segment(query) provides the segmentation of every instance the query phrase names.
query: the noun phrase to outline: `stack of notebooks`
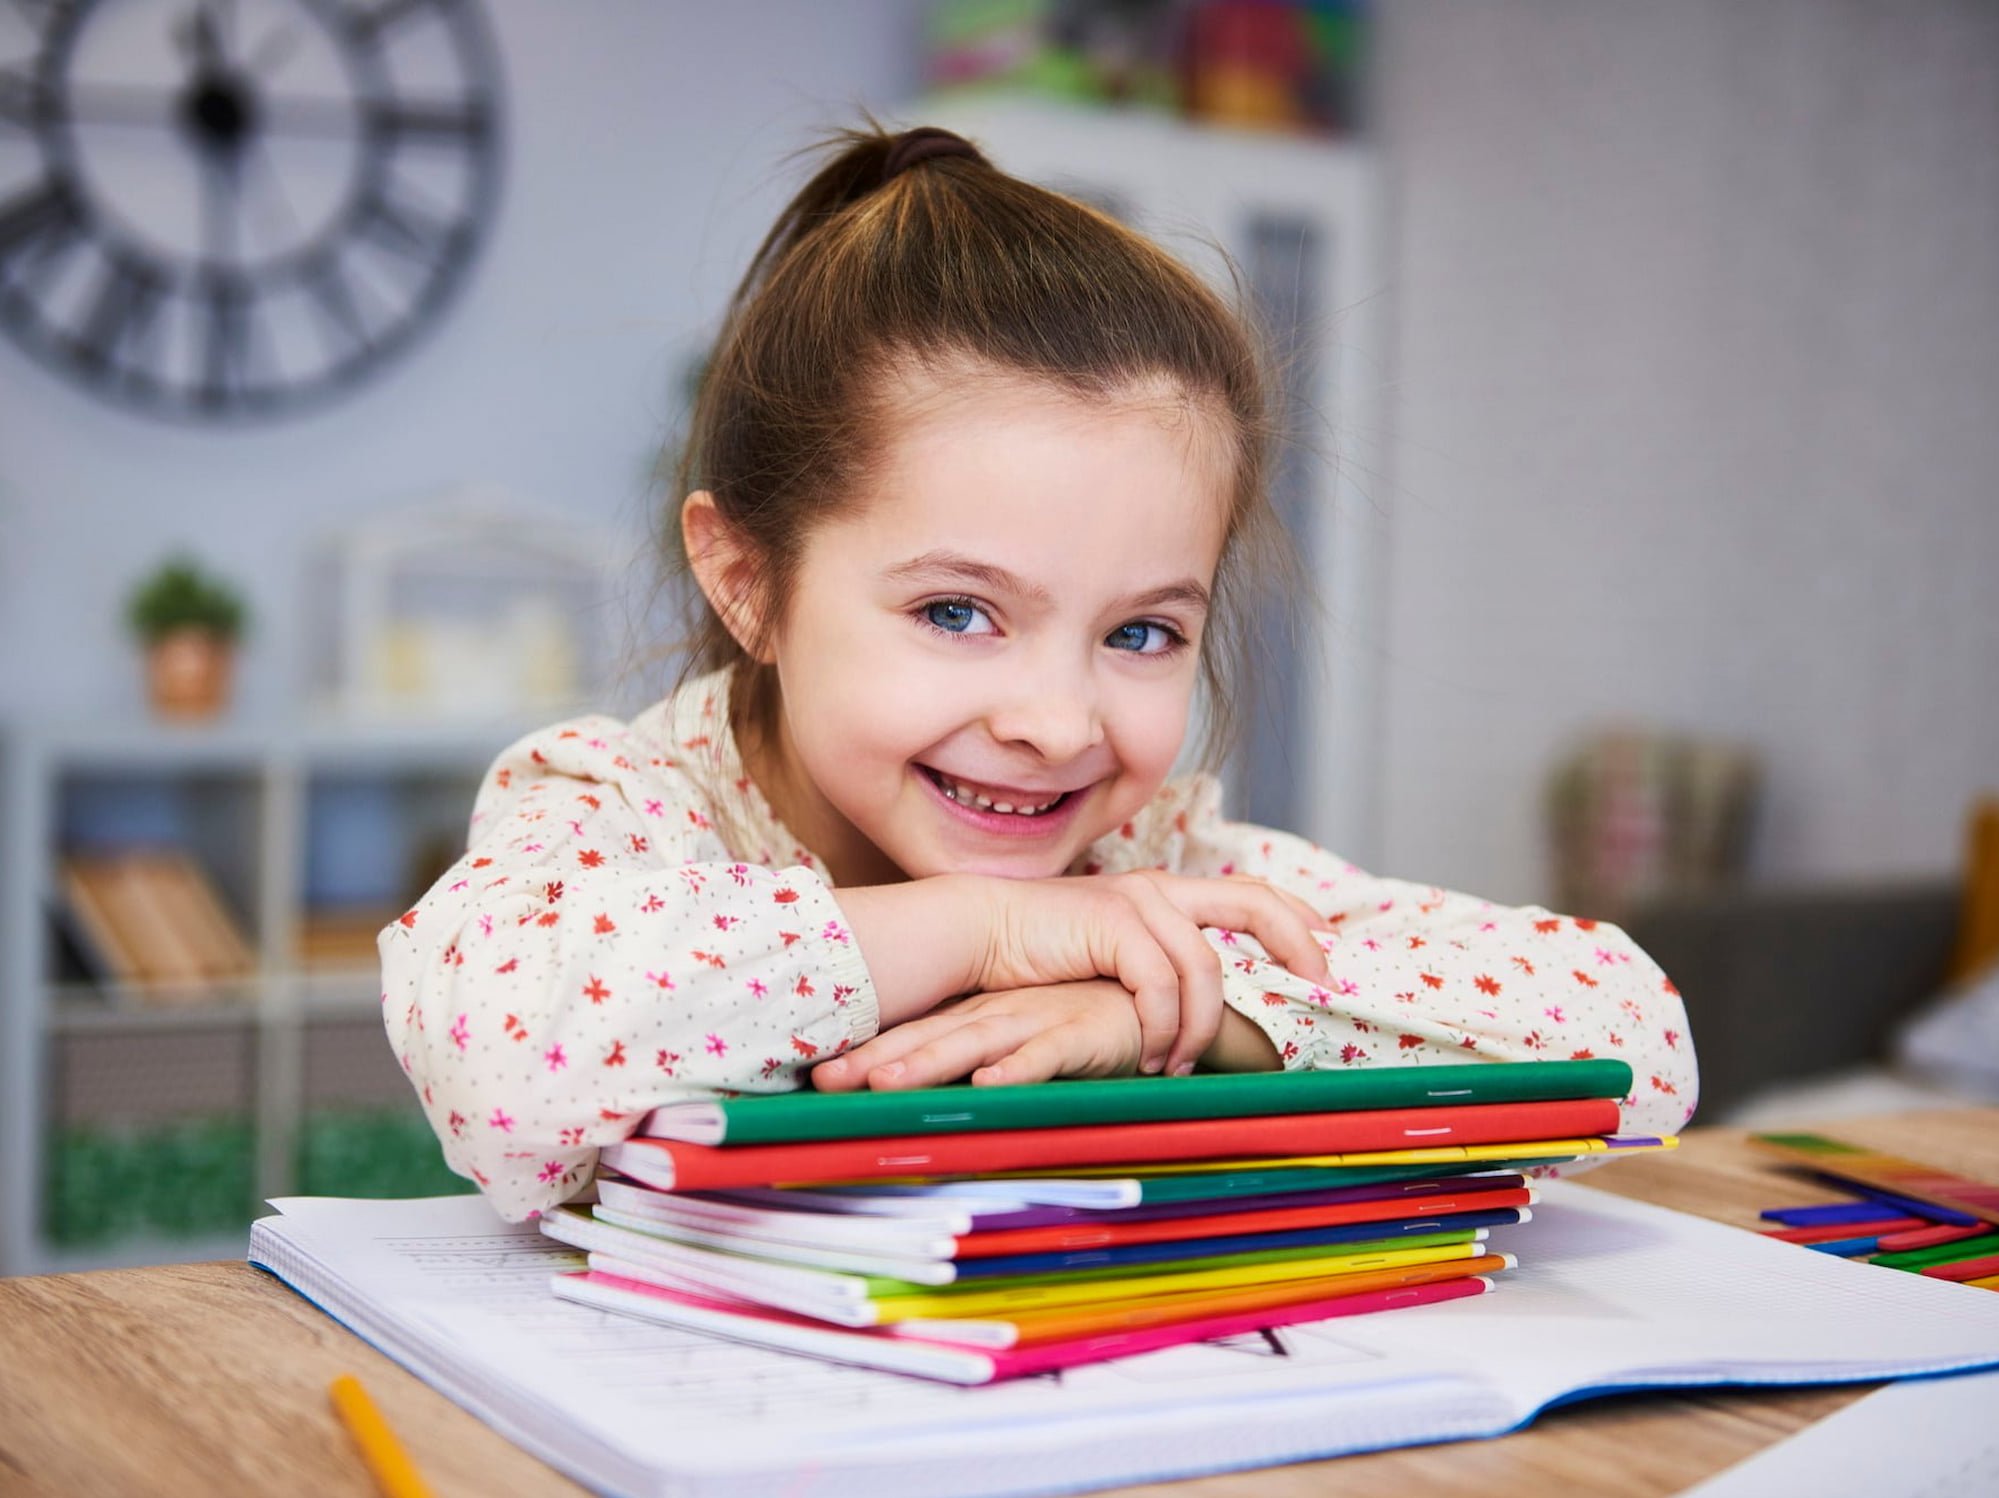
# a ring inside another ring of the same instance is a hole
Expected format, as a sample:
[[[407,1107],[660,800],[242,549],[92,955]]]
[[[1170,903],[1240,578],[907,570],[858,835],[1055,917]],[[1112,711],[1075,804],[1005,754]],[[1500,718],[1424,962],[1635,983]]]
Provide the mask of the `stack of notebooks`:
[[[1515,1257],[1492,1249],[1490,1231],[1528,1222],[1534,1194],[1525,1171],[1590,1156],[1670,1149],[1674,1140],[1619,1136],[1619,1102],[1632,1083],[1624,1062],[1593,1060],[1326,1072],[1067,1081],[1033,1086],[739,1097],[658,1108],[634,1138],[605,1149],[597,1202],[546,1213],[541,1231],[588,1252],[588,1270],[555,1279],[563,1298],[762,1345],[957,1383],[978,1384],[1268,1328],[1485,1294]]]

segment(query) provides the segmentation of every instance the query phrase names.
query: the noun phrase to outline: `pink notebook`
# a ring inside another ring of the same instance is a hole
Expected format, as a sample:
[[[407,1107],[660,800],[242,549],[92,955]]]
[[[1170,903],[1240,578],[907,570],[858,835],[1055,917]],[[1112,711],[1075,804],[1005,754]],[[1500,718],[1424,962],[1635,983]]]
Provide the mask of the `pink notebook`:
[[[558,1297],[731,1339],[846,1363],[973,1386],[1274,1327],[1442,1302],[1481,1294],[1493,1287],[1490,1279],[1476,1276],[1211,1317],[1130,1332],[1092,1335],[1020,1349],[980,1349],[895,1336],[885,1330],[837,1328],[823,1322],[762,1307],[679,1292],[597,1271],[556,1276],[552,1285]]]

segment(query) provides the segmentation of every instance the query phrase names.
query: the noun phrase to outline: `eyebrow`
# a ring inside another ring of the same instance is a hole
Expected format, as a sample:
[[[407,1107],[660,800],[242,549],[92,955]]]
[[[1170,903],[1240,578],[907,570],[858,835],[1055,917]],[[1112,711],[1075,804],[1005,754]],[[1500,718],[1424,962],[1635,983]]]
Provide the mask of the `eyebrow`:
[[[942,577],[957,579],[996,592],[1005,592],[1040,604],[1053,601],[1048,588],[1022,578],[1004,568],[955,552],[940,548],[885,568],[883,575],[888,581],[903,582]],[[1191,577],[1135,594],[1121,602],[1129,608],[1144,608],[1178,604],[1206,614],[1211,605],[1210,590]]]

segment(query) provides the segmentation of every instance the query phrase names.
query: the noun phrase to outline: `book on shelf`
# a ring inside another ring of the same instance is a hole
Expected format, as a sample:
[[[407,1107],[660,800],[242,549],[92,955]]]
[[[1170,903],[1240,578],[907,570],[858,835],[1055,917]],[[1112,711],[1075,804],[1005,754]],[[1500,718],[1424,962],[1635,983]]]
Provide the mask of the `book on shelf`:
[[[189,854],[174,850],[148,850],[65,858],[60,872],[66,919],[93,979],[128,985],[141,997],[151,1000],[206,999],[209,984],[248,977],[255,969],[255,952],[205,872]]]

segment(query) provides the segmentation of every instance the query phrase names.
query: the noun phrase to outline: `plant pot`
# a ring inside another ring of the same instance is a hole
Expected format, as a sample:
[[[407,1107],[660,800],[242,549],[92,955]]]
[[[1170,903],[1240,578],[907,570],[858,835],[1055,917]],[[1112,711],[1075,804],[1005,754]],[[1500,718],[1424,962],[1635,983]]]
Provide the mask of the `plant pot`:
[[[209,719],[223,710],[229,700],[234,660],[234,642],[205,628],[185,628],[172,631],[150,644],[147,660],[149,693],[154,711],[162,717],[185,720]]]

